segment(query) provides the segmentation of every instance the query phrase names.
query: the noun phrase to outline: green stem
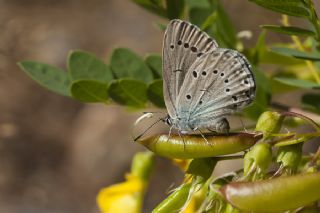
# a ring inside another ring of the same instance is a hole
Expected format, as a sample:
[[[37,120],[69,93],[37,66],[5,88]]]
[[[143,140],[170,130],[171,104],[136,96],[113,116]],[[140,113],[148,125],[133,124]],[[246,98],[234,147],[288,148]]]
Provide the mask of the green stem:
[[[309,19],[310,21],[313,25],[316,31],[317,35],[315,39],[319,42],[320,42],[320,22],[318,18],[317,14],[314,8],[314,4],[312,0],[310,0],[309,2],[308,0],[308,5],[311,12],[311,17]]]

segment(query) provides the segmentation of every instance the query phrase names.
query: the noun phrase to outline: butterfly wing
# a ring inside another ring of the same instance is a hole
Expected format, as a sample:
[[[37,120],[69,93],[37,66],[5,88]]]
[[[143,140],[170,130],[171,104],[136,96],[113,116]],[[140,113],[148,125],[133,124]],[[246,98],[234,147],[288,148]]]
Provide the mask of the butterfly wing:
[[[179,94],[187,72],[195,61],[204,54],[217,48],[217,43],[204,32],[197,27],[187,22],[180,20],[172,20],[168,25],[164,36],[163,51],[163,78],[164,82],[163,86],[165,103],[170,117],[176,118],[177,106],[177,98]]]
[[[228,49],[219,48],[198,58],[190,67],[186,74],[185,79],[181,88],[181,92],[178,97],[178,105],[187,107],[180,107],[177,114],[187,116],[187,119],[192,127],[205,128],[214,127],[215,123],[228,115],[245,107],[251,103],[255,96],[255,81],[251,69],[251,67],[245,57],[237,51]]]

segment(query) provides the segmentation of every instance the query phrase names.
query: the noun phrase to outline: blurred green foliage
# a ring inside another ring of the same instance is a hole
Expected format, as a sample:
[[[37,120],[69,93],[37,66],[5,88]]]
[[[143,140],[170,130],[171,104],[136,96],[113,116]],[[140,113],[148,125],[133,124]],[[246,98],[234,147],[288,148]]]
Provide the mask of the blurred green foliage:
[[[261,25],[262,31],[254,47],[245,47],[238,35],[232,22],[220,1],[216,0],[201,0],[197,1],[191,0],[133,0],[131,1],[153,13],[169,20],[176,18],[187,19],[215,38],[220,46],[240,50],[254,66],[254,72],[257,83],[257,95],[253,104],[245,111],[244,115],[255,120],[264,111],[270,108],[272,96],[284,92],[289,92],[299,89],[307,89],[318,95],[320,84],[320,75],[319,71],[320,65],[319,41],[320,35],[320,25],[311,0],[279,0],[275,1],[251,0],[251,2],[279,13],[304,19],[311,28],[305,29],[299,26],[289,26],[288,17],[284,17],[283,25]],[[50,90],[61,95],[70,96],[82,102],[93,103],[115,103],[137,109],[153,106],[164,108],[162,85],[162,63],[160,54],[148,54],[143,58],[127,48],[118,48],[113,50],[108,64],[90,53],[82,51],[72,51],[67,60],[68,65],[67,72],[55,67],[38,62],[24,61],[19,63],[20,67],[35,81]],[[269,31],[286,35],[293,37],[291,42],[277,44],[266,43],[265,39]],[[319,107],[315,107],[309,96],[301,99],[301,107],[309,111],[320,113]],[[271,64],[280,66],[274,72],[270,72],[260,65]],[[161,30],[165,29],[165,24],[157,23]]]

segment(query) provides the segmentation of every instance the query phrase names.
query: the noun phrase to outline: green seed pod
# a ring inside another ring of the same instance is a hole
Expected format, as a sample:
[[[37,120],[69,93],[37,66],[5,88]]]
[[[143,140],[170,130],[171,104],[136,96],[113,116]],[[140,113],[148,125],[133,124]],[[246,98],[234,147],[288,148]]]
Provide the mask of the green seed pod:
[[[191,183],[187,183],[189,184],[182,185],[171,194],[155,208],[152,212],[153,213],[159,213],[178,212],[184,206],[189,196],[189,192],[191,187]]]
[[[282,165],[285,169],[289,169],[290,171],[295,172],[300,164],[300,163],[302,156],[302,143],[298,143],[300,144],[294,144],[292,145],[279,147],[277,154],[276,161]]]
[[[252,182],[234,182],[221,187],[220,192],[225,199],[235,207],[248,212],[281,212],[298,208],[307,205],[320,199],[320,172],[315,173],[306,173],[292,176],[288,176],[265,180]]]
[[[245,150],[254,145],[258,140],[262,138],[262,133],[230,133],[223,135],[205,135],[206,140],[200,135],[184,135],[180,136],[173,133],[170,137],[167,135],[160,135],[152,136],[148,138],[139,140],[137,142],[143,145],[153,152],[161,156],[172,158],[186,159],[195,158],[213,157],[215,156],[231,154],[241,151]]]
[[[251,170],[252,166],[254,166],[259,169],[259,171],[263,173],[267,172],[267,170],[272,160],[272,154],[271,145],[267,143],[260,143],[258,144],[257,144],[245,155],[244,160],[244,175],[247,175],[250,170]]]
[[[277,133],[280,131],[282,123],[283,123],[284,116],[277,112],[267,111],[263,113],[262,113],[259,118],[256,125],[256,131],[259,131],[263,133],[263,138],[266,139],[270,138],[271,136],[271,134]]]
[[[149,152],[140,152],[136,154],[135,155],[133,159],[131,168],[132,174],[145,180],[148,180],[150,175],[151,174],[154,163],[154,155],[153,153],[148,151]]]
[[[311,204],[306,206],[298,211],[297,213],[319,213],[320,211],[320,207],[318,207],[317,202],[315,202]]]

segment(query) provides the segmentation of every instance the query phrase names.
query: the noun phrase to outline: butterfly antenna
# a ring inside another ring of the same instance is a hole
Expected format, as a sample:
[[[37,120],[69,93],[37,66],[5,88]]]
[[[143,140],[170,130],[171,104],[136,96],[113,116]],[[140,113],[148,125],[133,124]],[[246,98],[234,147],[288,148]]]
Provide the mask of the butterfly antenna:
[[[159,122],[164,120],[165,119],[161,118],[159,119],[148,127],[148,128],[135,138],[134,137],[134,142],[141,138],[141,137],[145,134],[155,125]]]
[[[139,118],[138,117],[134,124],[135,127],[138,123],[139,123],[145,119],[152,118],[153,117],[153,113],[149,112],[143,112],[143,116],[142,114]]]

